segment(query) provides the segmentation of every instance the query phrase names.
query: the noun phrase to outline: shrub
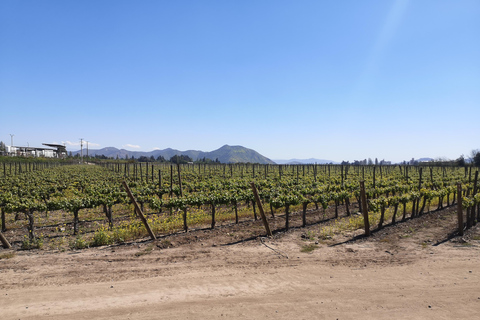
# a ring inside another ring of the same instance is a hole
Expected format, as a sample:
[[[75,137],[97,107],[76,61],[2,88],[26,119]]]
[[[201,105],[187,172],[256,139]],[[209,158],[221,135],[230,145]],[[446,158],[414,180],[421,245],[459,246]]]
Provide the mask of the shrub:
[[[103,228],[100,229],[96,231],[90,244],[90,246],[94,247],[96,246],[100,246],[112,244],[114,241],[113,237],[110,235],[108,231]]]
[[[42,237],[33,239],[31,240],[26,236],[25,235],[23,242],[22,240],[22,244],[21,248],[25,250],[38,249],[42,249],[43,247],[43,239]]]
[[[89,247],[88,243],[85,239],[81,237],[77,237],[77,238],[69,243],[69,245],[70,249],[74,250],[75,249],[84,249]]]

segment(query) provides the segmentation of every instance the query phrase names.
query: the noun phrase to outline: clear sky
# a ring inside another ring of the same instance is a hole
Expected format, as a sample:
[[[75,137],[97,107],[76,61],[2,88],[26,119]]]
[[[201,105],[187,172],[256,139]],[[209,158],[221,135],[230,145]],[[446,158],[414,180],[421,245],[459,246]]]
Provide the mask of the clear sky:
[[[65,143],[69,151],[79,150],[80,137],[87,140],[90,148],[114,147],[137,151],[169,148],[212,151],[226,144],[251,148],[272,159],[317,158],[338,161],[371,158],[399,161],[425,157],[443,157],[454,159],[480,147],[480,1],[476,0],[341,0],[337,1],[227,0],[153,1],[91,0],[74,1],[0,0],[0,139],[10,146],[10,134],[14,134],[14,146],[39,146],[43,143]]]

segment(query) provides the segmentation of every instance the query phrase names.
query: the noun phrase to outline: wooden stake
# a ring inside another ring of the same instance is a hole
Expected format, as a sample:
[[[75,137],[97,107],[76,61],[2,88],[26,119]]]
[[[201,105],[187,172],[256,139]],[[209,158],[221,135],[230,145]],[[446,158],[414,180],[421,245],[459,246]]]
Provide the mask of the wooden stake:
[[[0,231],[0,240],[2,243],[4,248],[6,249],[10,249],[11,247],[10,243],[8,241],[3,235]]]
[[[421,166],[419,169],[419,183],[418,188],[419,192],[421,190],[422,182],[422,175],[423,169]]]
[[[180,197],[183,197],[182,182],[181,177],[181,173],[180,166],[178,160],[178,156],[177,158],[177,169],[179,184],[180,193]],[[187,218],[187,209],[185,208],[183,208],[183,213],[182,218],[183,216],[184,231],[186,232],[188,231]]]
[[[156,238],[147,221],[143,213],[135,199],[130,189],[125,181],[123,181],[123,185],[134,206],[137,213],[140,218],[145,226],[152,240],[156,240]]]
[[[365,188],[364,181],[360,181],[360,187],[362,206],[362,211],[364,219],[365,234],[366,236],[370,236],[370,229],[368,213],[368,206],[366,198]]]
[[[3,232],[7,231],[6,226],[6,222],[5,211],[3,207],[1,209],[1,218],[2,222],[1,231]]]
[[[265,227],[267,234],[267,236],[272,236],[272,235],[268,222],[266,218],[262,204],[259,197],[258,192],[254,183],[255,182],[251,182],[252,191],[253,191],[260,213],[261,217]]]
[[[464,235],[463,230],[463,216],[462,197],[462,188],[461,183],[458,183],[457,186],[457,206],[458,226],[458,231],[460,236],[462,236]]]
[[[472,224],[474,227],[477,223],[476,210],[476,205],[474,205],[471,210],[471,214]],[[478,172],[478,169],[475,173],[474,183],[473,196],[474,198],[477,193]]]

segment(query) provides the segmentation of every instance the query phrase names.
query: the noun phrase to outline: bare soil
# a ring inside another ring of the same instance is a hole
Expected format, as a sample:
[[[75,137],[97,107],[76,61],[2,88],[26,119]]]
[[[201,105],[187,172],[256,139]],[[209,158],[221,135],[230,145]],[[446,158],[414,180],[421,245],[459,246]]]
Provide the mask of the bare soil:
[[[286,319],[472,319],[480,317],[480,224],[467,231],[464,237],[456,236],[456,208],[448,208],[385,227],[365,239],[362,230],[336,235],[328,239],[318,238],[320,228],[333,221],[316,222],[323,212],[309,211],[308,227],[301,228],[301,214],[292,214],[292,229],[284,231],[284,217],[268,218],[276,234],[266,239],[261,221],[248,220],[238,224],[224,224],[212,229],[203,228],[161,237],[155,241],[145,239],[131,243],[74,251],[36,250],[16,251],[9,257],[10,250],[0,249],[0,306],[0,319]]]

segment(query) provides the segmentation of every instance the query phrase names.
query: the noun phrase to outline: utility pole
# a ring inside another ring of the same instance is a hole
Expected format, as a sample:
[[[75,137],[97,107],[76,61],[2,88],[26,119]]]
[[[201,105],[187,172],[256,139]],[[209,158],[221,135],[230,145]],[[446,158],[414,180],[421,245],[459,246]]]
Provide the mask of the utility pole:
[[[83,138],[80,138],[81,142],[81,163],[83,163]]]
[[[88,149],[88,141],[86,141],[87,145],[87,162],[89,158]]]
[[[11,138],[11,145],[10,152],[13,153],[13,140],[14,134],[10,134]]]

